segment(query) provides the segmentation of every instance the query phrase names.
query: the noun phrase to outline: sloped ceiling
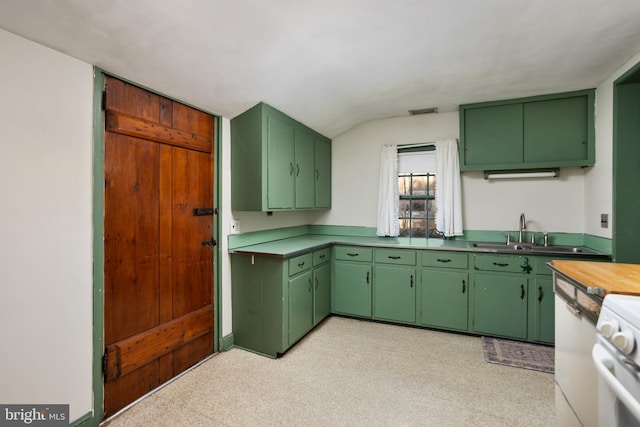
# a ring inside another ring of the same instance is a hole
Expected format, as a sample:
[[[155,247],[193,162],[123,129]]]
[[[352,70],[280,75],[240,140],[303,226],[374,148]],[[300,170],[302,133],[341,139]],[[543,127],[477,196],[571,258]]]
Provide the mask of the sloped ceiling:
[[[0,27],[97,66],[109,72],[229,119],[263,100],[331,138],[360,123],[373,119],[407,115],[409,109],[436,107],[441,111],[454,111],[459,104],[591,88],[596,86],[640,50],[640,0],[631,0],[200,0],[1,0],[0,5]]]

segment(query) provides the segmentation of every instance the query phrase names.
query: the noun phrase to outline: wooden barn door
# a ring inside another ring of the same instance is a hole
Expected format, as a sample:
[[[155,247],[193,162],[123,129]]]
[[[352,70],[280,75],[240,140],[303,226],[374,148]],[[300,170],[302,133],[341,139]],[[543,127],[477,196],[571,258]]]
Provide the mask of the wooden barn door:
[[[105,261],[104,309],[106,366],[104,396],[105,417],[112,414],[212,353],[214,348],[213,257],[215,243],[213,233],[213,156],[214,118],[210,115],[107,76],[105,83],[105,237],[104,241]]]

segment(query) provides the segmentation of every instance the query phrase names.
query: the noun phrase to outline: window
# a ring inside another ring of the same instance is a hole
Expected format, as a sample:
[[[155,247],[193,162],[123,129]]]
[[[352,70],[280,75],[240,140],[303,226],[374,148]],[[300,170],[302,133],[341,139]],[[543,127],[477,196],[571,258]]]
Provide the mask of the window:
[[[409,173],[407,174],[399,173],[399,221],[400,237],[441,237],[435,228],[435,212],[436,208],[435,199],[435,186],[436,178],[435,174],[427,173],[419,174]]]
[[[399,237],[425,238],[430,237],[443,237],[435,228],[435,216],[436,208],[435,187],[436,183],[435,166],[435,152],[432,147],[422,147],[420,151],[399,152],[398,170],[399,196]]]

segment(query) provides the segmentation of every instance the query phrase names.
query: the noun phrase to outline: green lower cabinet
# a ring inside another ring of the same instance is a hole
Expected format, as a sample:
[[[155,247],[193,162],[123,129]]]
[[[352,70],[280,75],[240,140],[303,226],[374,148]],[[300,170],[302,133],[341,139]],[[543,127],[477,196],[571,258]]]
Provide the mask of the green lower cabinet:
[[[330,314],[331,310],[331,264],[328,262],[315,268],[313,272],[314,299],[313,304],[313,324],[316,325]]]
[[[288,320],[289,324],[288,333],[288,344],[291,345],[298,341],[303,336],[313,327],[313,289],[312,272],[308,271],[289,280],[289,313]]]
[[[267,256],[240,254],[231,254],[232,280],[232,306],[234,344],[239,347],[272,357],[276,357],[297,342],[330,312],[330,248],[321,251],[311,252],[289,259]],[[321,255],[326,261],[315,262],[315,254]]]
[[[373,317],[377,319],[408,323],[416,323],[415,309],[416,305],[416,270],[413,268],[390,266],[375,266],[374,299],[374,308]]]
[[[473,318],[473,333],[493,335],[525,340],[527,337],[527,306],[528,278],[522,275],[508,274],[476,273],[474,281]]]
[[[371,318],[372,314],[372,269],[371,264],[352,263],[336,261],[334,265],[333,304],[333,311],[336,313]]]
[[[421,273],[421,305],[420,324],[432,327],[462,331],[468,331],[468,315],[469,309],[468,305],[469,285],[467,272],[451,271],[444,271],[429,269],[424,269]]]
[[[553,282],[551,277],[538,277],[530,281],[529,286],[529,331],[528,340],[538,342],[552,344],[554,343],[554,301]]]

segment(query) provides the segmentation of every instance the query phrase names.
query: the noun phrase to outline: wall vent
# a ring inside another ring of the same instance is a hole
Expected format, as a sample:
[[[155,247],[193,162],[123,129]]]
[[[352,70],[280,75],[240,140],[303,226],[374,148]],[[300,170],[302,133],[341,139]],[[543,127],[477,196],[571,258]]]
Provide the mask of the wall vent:
[[[412,115],[417,115],[426,114],[437,113],[438,111],[437,107],[432,107],[430,108],[425,108],[419,109],[409,110],[409,113]]]

